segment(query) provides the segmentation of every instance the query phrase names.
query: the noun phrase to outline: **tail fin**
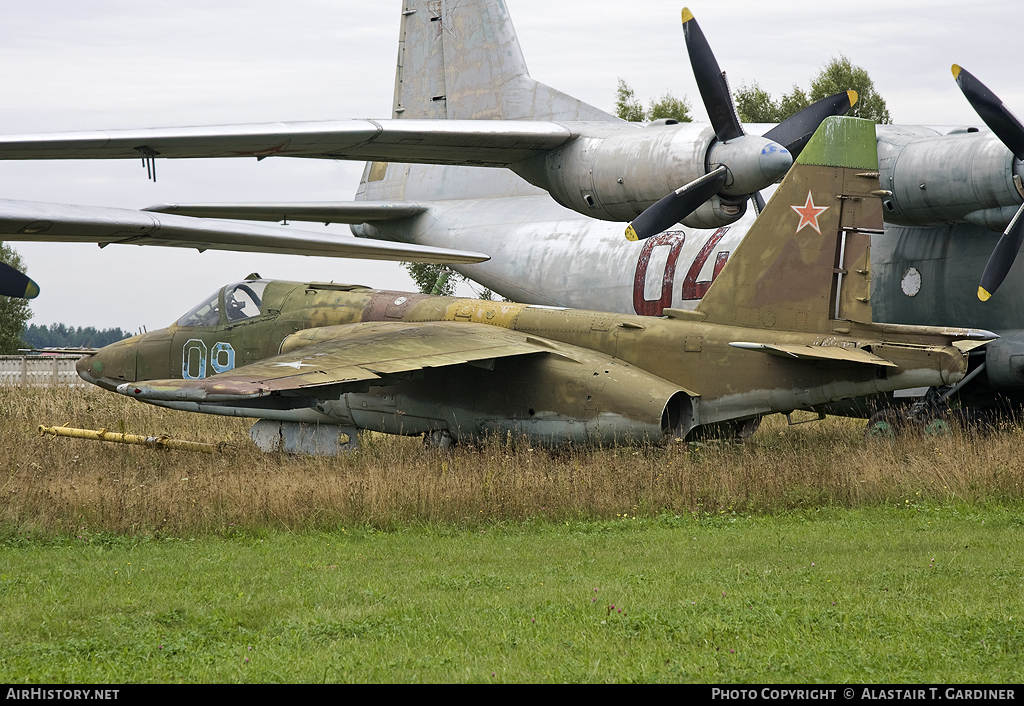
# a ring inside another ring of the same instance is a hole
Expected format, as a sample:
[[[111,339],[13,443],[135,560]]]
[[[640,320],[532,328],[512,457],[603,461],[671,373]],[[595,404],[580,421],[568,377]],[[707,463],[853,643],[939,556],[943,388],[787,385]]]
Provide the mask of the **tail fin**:
[[[395,118],[438,119],[615,120],[611,115],[533,80],[530,76],[507,9],[503,0],[404,0],[400,34],[393,109]]]
[[[874,122],[850,117],[831,117],[822,123],[697,308],[708,322],[793,331],[830,331],[841,321],[871,322],[870,285],[870,235],[881,233],[883,228]]]

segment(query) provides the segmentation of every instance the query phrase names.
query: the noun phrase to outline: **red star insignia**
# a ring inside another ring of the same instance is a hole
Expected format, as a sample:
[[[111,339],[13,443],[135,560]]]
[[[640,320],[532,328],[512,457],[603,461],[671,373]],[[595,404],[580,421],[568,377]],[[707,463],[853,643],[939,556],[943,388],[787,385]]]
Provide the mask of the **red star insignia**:
[[[818,222],[818,216],[822,213],[830,208],[829,206],[821,207],[814,205],[810,191],[809,190],[805,204],[802,206],[791,206],[792,209],[802,217],[796,229],[796,234],[805,227],[810,226],[817,232],[821,234]]]

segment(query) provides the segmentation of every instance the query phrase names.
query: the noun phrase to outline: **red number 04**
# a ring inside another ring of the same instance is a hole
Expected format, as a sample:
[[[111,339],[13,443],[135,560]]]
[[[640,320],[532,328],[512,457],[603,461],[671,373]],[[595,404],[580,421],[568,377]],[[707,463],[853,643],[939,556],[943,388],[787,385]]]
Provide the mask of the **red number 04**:
[[[729,252],[721,252],[717,256],[710,281],[696,281],[699,275],[712,251],[728,230],[727,226],[715,231],[700,251],[692,264],[682,285],[682,300],[694,300],[701,299],[707,291],[724,266],[729,256]]]
[[[638,258],[634,279],[633,296],[633,306],[637,314],[651,316],[660,316],[666,308],[671,306],[672,296],[677,259],[685,242],[685,233],[668,231],[647,239]],[[715,231],[702,248],[691,265],[683,282],[681,296],[683,300],[701,299],[724,266],[729,256],[729,252],[722,252],[717,255],[711,281],[696,281],[712,251],[728,230],[727,226]],[[662,280],[661,296],[654,300],[646,300],[644,294],[648,267],[654,247],[665,245],[671,246]]]

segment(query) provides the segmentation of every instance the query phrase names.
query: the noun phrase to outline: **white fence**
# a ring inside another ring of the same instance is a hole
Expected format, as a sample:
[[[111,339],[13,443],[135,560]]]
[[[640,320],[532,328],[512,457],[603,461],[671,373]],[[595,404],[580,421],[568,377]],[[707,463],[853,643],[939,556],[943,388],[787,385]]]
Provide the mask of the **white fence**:
[[[54,385],[80,385],[85,383],[78,375],[75,368],[76,362],[83,356],[77,355],[30,355],[28,356],[0,356],[0,386],[16,386],[20,387]]]

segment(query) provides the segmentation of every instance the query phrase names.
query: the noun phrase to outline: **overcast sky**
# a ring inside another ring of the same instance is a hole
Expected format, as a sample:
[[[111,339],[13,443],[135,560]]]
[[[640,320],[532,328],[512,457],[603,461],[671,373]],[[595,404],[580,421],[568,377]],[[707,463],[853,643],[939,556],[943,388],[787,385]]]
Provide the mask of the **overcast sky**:
[[[0,45],[0,133],[16,133],[300,120],[390,117],[401,0],[338,0],[244,1],[38,0],[0,3],[4,40]],[[755,81],[775,95],[808,82],[832,57],[842,54],[869,72],[897,124],[981,124],[952,80],[950,65],[958,62],[994,90],[1012,110],[1024,115],[1024,84],[1019,73],[1019,0],[980,0],[970,5],[943,1],[872,0],[829,6],[817,0],[693,2],[690,7],[734,86]],[[33,302],[34,323],[153,329],[167,325],[210,292],[253,271],[271,278],[359,282],[370,286],[408,289],[412,282],[397,264],[333,259],[189,251],[167,248],[17,243],[43,294]],[[669,91],[689,99],[696,119],[706,119],[687,59],[680,22],[681,4],[652,0],[506,0],[533,78],[610,111],[618,77],[625,78],[645,102]],[[0,162],[0,198],[137,208],[161,202],[350,200],[363,164],[273,158],[265,160],[159,160],[159,183],[148,182],[140,161]]]

